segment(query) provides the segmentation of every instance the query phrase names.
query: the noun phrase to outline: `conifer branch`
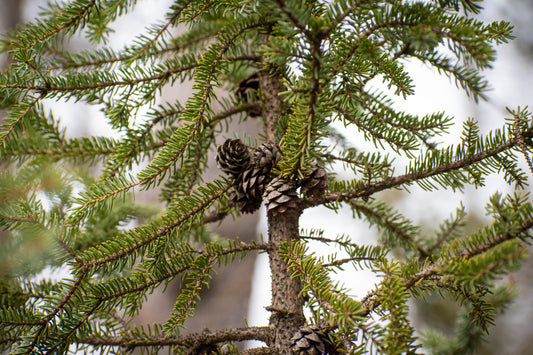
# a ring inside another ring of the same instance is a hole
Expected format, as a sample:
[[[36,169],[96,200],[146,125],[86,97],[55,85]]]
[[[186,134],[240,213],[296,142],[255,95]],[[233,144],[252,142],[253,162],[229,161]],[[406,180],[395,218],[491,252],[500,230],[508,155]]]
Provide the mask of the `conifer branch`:
[[[41,333],[45,330],[49,323],[64,307],[68,302],[74,295],[77,289],[80,287],[88,272],[88,268],[83,268],[73,284],[68,291],[60,301],[48,315],[43,319],[39,323],[40,326],[33,336],[33,339],[29,345],[26,353],[31,353],[36,346],[39,340]]]
[[[135,59],[142,55],[146,51],[157,41],[180,16],[185,9],[191,1],[190,0],[181,5],[181,8],[177,11],[175,13],[165,24],[157,33],[154,37],[140,48],[130,59]]]
[[[50,85],[50,84],[47,79],[44,75],[31,61],[27,60],[24,62],[29,66],[40,76],[42,80],[45,85],[45,87],[49,87]]]
[[[34,46],[37,43],[45,41],[50,38],[56,35],[60,32],[71,27],[76,26],[81,22],[81,19],[85,17],[96,4],[96,0],[88,0],[85,7],[81,7],[78,13],[76,16],[72,16],[69,20],[53,28],[49,29],[49,31],[44,33],[40,35],[32,36],[30,35],[31,40],[26,43],[22,42],[22,44],[20,40],[16,41],[19,45],[24,44],[23,48],[27,50]],[[46,29],[47,26],[42,26]],[[34,26],[40,26],[38,24]]]
[[[516,227],[504,233],[494,236],[490,240],[470,248],[458,250],[451,258],[457,258],[468,259],[484,253],[506,241],[518,238],[522,239],[519,235],[533,228],[533,217],[530,218],[522,222]],[[407,290],[418,285],[420,281],[433,277],[441,272],[441,268],[450,260],[446,259],[438,259],[435,263],[431,263],[408,278],[403,280],[406,290]],[[376,299],[377,295],[376,290],[367,294],[361,301],[365,310],[365,314],[368,314],[378,307],[379,303]],[[492,264],[492,268],[496,268],[503,261],[498,261]],[[508,257],[511,259],[517,255],[512,255]],[[517,250],[517,254],[523,250]]]
[[[420,257],[424,259],[430,256],[430,254],[404,229],[400,228],[400,222],[391,220],[385,215],[365,204],[358,203],[356,200],[350,200],[349,204],[351,208],[368,216],[372,216],[368,219],[374,218],[378,219],[383,226],[385,228],[389,230],[400,238],[414,249],[419,253]]]
[[[52,145],[46,148],[17,146],[12,149],[7,150],[10,156],[17,157],[33,157],[38,156],[58,158],[95,158],[98,156],[109,156],[115,153],[116,148],[111,145],[94,145],[90,147],[85,144],[89,141],[87,140],[82,140],[72,139],[61,145]]]
[[[309,38],[311,37],[311,34],[304,24],[300,23],[300,21],[297,16],[294,15],[287,7],[287,3],[281,0],[275,0],[276,3],[282,12],[296,28],[297,28]]]
[[[320,92],[323,85],[319,77],[321,72],[323,55],[321,47],[322,43],[321,38],[312,38],[310,43],[309,74],[309,86],[306,97],[303,101],[299,103],[301,112],[295,113],[282,140],[281,146],[285,148],[285,154],[291,157],[290,160],[280,162],[280,167],[284,174],[292,176],[299,176],[307,161],[310,157],[309,152],[317,138],[317,114]]]
[[[206,223],[213,223],[221,221],[227,216],[229,215],[230,211],[226,209],[227,210],[222,209],[224,210],[217,210],[213,211],[206,215],[204,217],[203,221]]]
[[[366,156],[360,158],[358,157],[352,158],[348,155],[344,157],[342,156],[338,156],[329,152],[322,154],[323,158],[329,161],[338,161],[346,163],[350,165],[357,166],[369,166],[373,168],[375,167],[386,168],[391,167],[391,164],[388,162],[383,163],[381,162],[377,163],[368,161]]]
[[[442,232],[433,244],[432,244],[427,248],[427,252],[431,254],[436,249],[446,240],[459,225],[462,219],[466,216],[466,212],[464,211],[464,207],[459,210],[460,212],[459,216],[448,225],[446,229],[442,231]]]
[[[134,288],[128,288],[115,292],[107,293],[100,291],[94,297],[103,302],[112,300],[127,295],[145,291],[155,286],[159,285],[165,281],[170,280],[194,267],[194,264],[186,264],[181,267],[173,269],[169,269],[164,272],[159,272],[158,277],[149,278],[142,282],[138,282]],[[212,263],[227,255],[236,255],[258,250],[267,251],[269,245],[260,243],[252,243],[248,244],[240,242],[235,246],[212,250],[207,250],[191,249],[186,251],[182,251],[178,254],[170,257],[167,260],[171,265],[173,261],[178,261],[182,256],[189,255],[196,257],[206,257]],[[111,281],[115,283],[121,283],[121,278]],[[138,271],[134,270],[133,275]],[[105,286],[105,282],[102,286]]]
[[[329,36],[329,34],[339,26],[344,20],[347,17],[357,8],[363,4],[368,0],[359,0],[355,1],[351,4],[345,9],[343,9],[343,12],[333,19],[330,24],[328,29],[324,31],[325,35],[325,36]]]
[[[378,349],[383,353],[386,353],[387,350],[385,345],[382,341],[381,337],[376,336],[374,331],[370,331],[372,330],[370,328],[378,326],[375,322],[370,322],[368,327],[366,324],[362,323],[358,324],[357,326],[360,331],[361,331],[362,335],[362,336],[367,338],[371,341],[370,346],[370,350],[369,354],[373,354],[373,351],[374,343]]]
[[[85,202],[77,208],[77,213],[74,215],[76,218],[70,220],[69,225],[72,228],[78,225],[84,219],[87,214],[87,210],[91,207],[96,205],[112,197],[125,192],[143,183],[141,179],[122,186],[114,190]]]
[[[416,23],[411,24],[401,21],[392,21],[388,22],[385,22],[374,25],[367,28],[359,34],[356,40],[356,43],[359,43],[362,39],[367,38],[376,31],[382,28],[401,26],[414,26],[418,24]],[[338,70],[344,67],[347,63],[354,55],[359,47],[354,45],[340,60],[336,70]],[[369,78],[364,78],[365,82],[371,79]],[[363,87],[364,83],[360,86]],[[337,75],[337,72],[333,73]]]
[[[211,256],[205,257],[203,255],[195,259],[195,264],[198,259],[203,259],[200,265],[192,265],[191,270],[192,271],[175,303],[172,313],[164,325],[164,329],[165,333],[174,333],[180,327],[182,327],[186,319],[191,315],[191,311],[195,308],[200,297],[200,293],[204,287],[206,287],[211,276],[210,275],[213,269],[215,258]]]
[[[393,177],[389,177],[379,182],[367,184],[350,191],[337,192],[328,194],[326,196],[313,199],[305,199],[300,202],[303,208],[306,208],[332,202],[347,201],[353,198],[359,198],[368,197],[377,192],[412,183],[413,182],[444,173],[452,171],[466,168],[476,163],[495,156],[504,151],[513,148],[519,144],[519,138],[514,137],[498,145],[468,156],[464,158],[455,160],[441,165],[421,170],[417,172],[409,173]]]
[[[30,112],[46,94],[45,91],[42,91],[39,96],[35,98],[32,102],[28,103],[24,103],[25,108],[22,111],[9,126],[6,132],[0,132],[0,136],[1,138],[0,143],[0,147],[5,149],[7,141],[17,126],[21,124],[23,119],[28,112]]]
[[[103,302],[108,301],[125,296],[126,295],[138,293],[145,291],[164,282],[165,280],[169,280],[182,273],[190,269],[193,265],[186,265],[178,269],[170,270],[165,273],[161,273],[157,277],[150,279],[145,282],[138,282],[133,288],[129,288],[112,293],[107,293],[100,295],[95,296],[98,300]],[[188,253],[184,253],[181,255],[190,254],[202,254],[196,250],[192,250]],[[118,280],[120,283],[120,278]],[[112,281],[116,282],[116,280]]]
[[[90,269],[119,259],[130,254],[136,250],[141,248],[150,243],[167,234],[179,226],[210,205],[227,191],[232,185],[227,184],[214,193],[215,194],[189,210],[188,212],[181,215],[175,220],[158,228],[155,232],[141,239],[127,247],[105,257],[86,261],[79,262],[79,267],[83,269]]]
[[[273,330],[271,326],[265,326],[261,327],[249,327],[219,330],[213,332],[207,331],[178,336],[166,336],[158,335],[151,337],[147,337],[144,339],[133,339],[128,336],[98,336],[79,339],[79,343],[96,346],[103,346],[124,347],[129,349],[147,347],[172,346],[187,346],[191,349],[198,349],[207,345],[234,341],[257,340],[267,342],[271,338]]]
[[[81,326],[83,326],[85,322],[89,319],[89,317],[93,315],[97,309],[101,306],[101,302],[96,302],[95,305],[84,314],[68,332],[63,335],[64,337],[69,338],[73,336]],[[56,354],[57,352],[57,348],[62,346],[62,344],[59,340],[58,342],[49,348],[47,352],[44,354],[51,355]]]
[[[407,143],[402,142],[398,143],[397,139],[392,138],[387,136],[380,131],[372,128],[362,122],[358,119],[353,117],[345,110],[340,107],[337,107],[337,110],[343,115],[344,119],[356,125],[362,132],[367,132],[378,140],[382,140],[387,142],[392,146],[397,146],[401,149],[408,151],[413,149],[416,147],[411,146]]]
[[[353,257],[338,259],[334,261],[327,263],[320,264],[325,268],[336,267],[355,261],[357,262],[366,261],[375,261],[380,260],[380,257],[362,257],[357,256]]]
[[[523,135],[520,128],[520,121],[521,117],[520,112],[521,114],[520,109],[518,109],[518,113],[513,113],[514,120],[513,121],[513,127],[515,135],[518,141],[518,145],[520,148],[528,166],[530,171],[533,176],[533,164],[528,153],[525,143]]]
[[[475,58],[477,63],[487,63],[487,57],[486,53],[479,51],[472,45],[467,41],[453,34],[448,31],[444,31],[438,28],[432,28],[432,31],[460,45],[471,55]]]
[[[47,85],[17,84],[0,84],[0,89],[13,89],[32,90],[40,92],[47,93],[50,91],[54,92],[69,92],[93,90],[119,86],[130,87],[147,82],[156,81],[166,79],[173,74],[189,71],[196,68],[198,64],[194,63],[162,71],[157,74],[139,78],[111,81],[107,81],[92,83],[72,85],[57,85],[53,84]]]

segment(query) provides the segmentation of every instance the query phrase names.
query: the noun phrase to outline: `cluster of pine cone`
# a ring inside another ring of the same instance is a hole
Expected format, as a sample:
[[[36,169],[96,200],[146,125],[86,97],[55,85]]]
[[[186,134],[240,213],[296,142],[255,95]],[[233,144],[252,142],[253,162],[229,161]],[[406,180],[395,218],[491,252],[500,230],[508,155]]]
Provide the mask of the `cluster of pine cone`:
[[[234,191],[232,191],[231,199],[241,212],[251,213],[259,209],[264,197],[267,209],[275,215],[284,213],[295,207],[298,196],[296,190],[301,185],[301,192],[309,196],[319,196],[323,194],[328,185],[326,171],[318,166],[305,176],[298,184],[279,176],[272,179],[270,175],[271,171],[281,159],[281,151],[277,145],[270,143],[263,143],[250,154],[248,147],[239,139],[228,139],[217,148],[216,160],[220,169],[227,174],[233,176],[235,182]]]

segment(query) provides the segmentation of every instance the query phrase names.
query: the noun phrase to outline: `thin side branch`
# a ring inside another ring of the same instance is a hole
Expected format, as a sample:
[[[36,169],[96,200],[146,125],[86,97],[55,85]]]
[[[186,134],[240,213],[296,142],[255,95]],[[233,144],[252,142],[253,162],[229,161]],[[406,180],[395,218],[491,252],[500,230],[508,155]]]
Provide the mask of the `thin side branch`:
[[[133,338],[117,336],[105,337],[91,337],[78,339],[78,343],[96,346],[117,346],[129,348],[129,349],[136,348],[160,346],[174,346],[187,345],[190,349],[194,349],[208,345],[231,341],[257,340],[267,342],[272,336],[273,328],[269,326],[261,327],[247,327],[241,328],[220,330],[212,332],[208,331],[179,336],[167,336],[157,335],[152,337],[138,338]]]
[[[496,236],[488,242],[480,244],[467,250],[461,250],[456,253],[454,257],[461,258],[471,258],[480,254],[508,240],[515,239],[521,233],[533,228],[533,217],[521,223],[520,226],[509,232],[500,234]],[[407,290],[415,286],[421,281],[437,275],[444,264],[446,260],[440,260],[431,264],[403,281]],[[376,298],[377,296],[377,291],[371,291],[361,301],[365,310],[365,314],[369,314],[380,305]]]
[[[349,190],[341,192],[335,192],[322,197],[311,199],[302,199],[300,203],[302,208],[306,208],[333,202],[348,201],[354,198],[367,198],[373,194],[381,191],[412,183],[413,182],[451,171],[462,169],[496,155],[519,144],[519,137],[514,137],[495,147],[472,155],[466,158],[456,160],[449,163],[426,169],[416,172],[388,178],[378,182],[365,185],[353,190]]]

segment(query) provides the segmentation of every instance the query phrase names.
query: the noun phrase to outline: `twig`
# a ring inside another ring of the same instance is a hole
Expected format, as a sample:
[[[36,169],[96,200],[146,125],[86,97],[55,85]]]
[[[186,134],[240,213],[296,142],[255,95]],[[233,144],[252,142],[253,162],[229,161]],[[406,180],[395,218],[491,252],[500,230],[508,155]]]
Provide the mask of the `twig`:
[[[482,243],[472,248],[459,250],[454,257],[459,258],[471,258],[480,254],[508,240],[516,238],[518,234],[533,227],[533,217],[527,220],[526,220],[513,230],[497,235],[488,242]],[[435,263],[433,263],[403,281],[406,289],[407,290],[417,285],[420,281],[436,275],[444,264],[446,260],[441,259]],[[376,298],[378,295],[378,291],[371,291],[361,300],[363,307],[365,310],[364,314],[368,315],[370,313],[380,304]]]
[[[267,326],[262,327],[246,327],[242,328],[218,330],[213,332],[207,331],[179,336],[167,336],[157,335],[134,339],[117,336],[109,336],[81,338],[76,341],[81,344],[86,344],[96,346],[118,346],[130,348],[135,348],[165,346],[175,346],[186,345],[191,349],[213,344],[230,341],[234,341],[257,340],[266,342],[270,340],[274,328]]]
[[[331,193],[325,196],[311,199],[301,199],[299,202],[301,208],[306,208],[333,202],[348,201],[354,198],[367,198],[377,192],[397,187],[409,183],[424,179],[444,173],[465,168],[488,158],[493,157],[505,150],[509,149],[517,145],[519,140],[516,136],[497,146],[457,160],[448,163],[425,169],[419,171],[397,176],[389,177],[381,181],[374,183],[370,183],[352,190]]]
[[[529,156],[524,140],[524,138],[520,130],[520,117],[517,112],[517,114],[514,114],[513,128],[514,128],[515,135],[518,140],[518,145],[521,150],[526,161],[528,165],[530,171],[533,175],[533,164]]]

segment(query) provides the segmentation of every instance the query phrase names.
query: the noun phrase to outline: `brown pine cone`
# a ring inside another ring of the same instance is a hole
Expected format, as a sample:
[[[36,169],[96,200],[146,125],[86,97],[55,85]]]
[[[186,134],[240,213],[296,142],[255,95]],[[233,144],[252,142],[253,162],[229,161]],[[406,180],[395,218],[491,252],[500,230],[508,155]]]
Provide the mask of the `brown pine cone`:
[[[253,73],[248,77],[240,82],[238,88],[235,93],[243,99],[246,100],[247,98],[247,94],[250,92],[259,88],[259,77],[258,73]]]
[[[231,196],[231,200],[235,203],[241,212],[247,213],[251,213],[255,211],[260,207],[265,189],[270,180],[270,170],[278,163],[281,158],[281,153],[279,149],[275,144],[269,143],[264,143],[255,149],[251,162],[247,169],[235,176],[235,190]]]
[[[255,199],[251,198],[244,193],[241,189],[237,188],[237,189],[231,192],[230,199],[237,207],[242,213],[252,213],[256,211],[260,208],[263,199]]]
[[[236,204],[241,212],[248,213],[252,213],[258,209],[261,205],[263,193],[265,189],[266,185],[269,181],[268,175],[263,174],[261,168],[252,165],[241,174],[236,177],[236,184],[235,182],[236,189],[235,193],[231,196],[232,201]]]
[[[308,325],[300,328],[290,340],[292,341],[292,349],[296,354],[301,355],[317,355],[326,354],[326,350],[327,337],[318,325]]]
[[[286,213],[289,210],[297,207],[297,203],[296,203],[298,196],[296,192],[296,185],[291,181],[285,179],[279,176],[272,180],[265,190],[264,196],[267,210],[272,212],[274,216],[280,214]]]
[[[216,159],[218,167],[224,172],[233,176],[237,176],[250,166],[250,154],[247,146],[239,139],[227,139],[222,145],[218,146]]]
[[[259,77],[258,73],[254,73],[247,78],[241,81],[238,88],[235,93],[239,96],[246,102],[248,102],[248,93],[252,92],[259,89]],[[258,105],[247,110],[251,117],[256,117],[261,115],[261,107]]]
[[[303,179],[300,182],[301,188],[301,192],[305,194],[310,197],[318,197],[323,195],[325,191],[328,187],[328,180],[329,178],[326,171],[323,167],[317,166],[317,167],[305,175]]]
[[[264,143],[257,147],[254,151],[252,158],[252,166],[258,167],[262,169],[263,174],[268,174],[275,165],[281,160],[282,156],[281,152],[278,146],[272,143]]]

